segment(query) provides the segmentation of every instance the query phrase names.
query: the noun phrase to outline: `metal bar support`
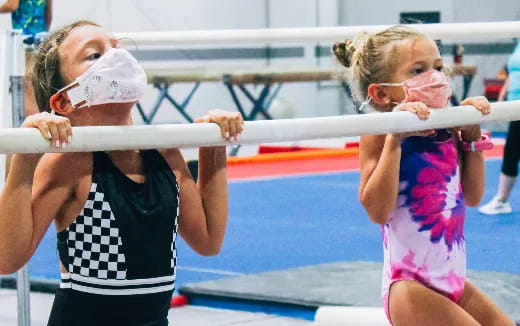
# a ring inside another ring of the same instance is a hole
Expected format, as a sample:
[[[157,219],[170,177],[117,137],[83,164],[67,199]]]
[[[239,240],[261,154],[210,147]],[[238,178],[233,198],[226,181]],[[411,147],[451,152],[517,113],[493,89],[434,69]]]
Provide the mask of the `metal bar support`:
[[[23,121],[25,113],[24,93],[25,83],[25,48],[23,44],[23,35],[21,30],[14,30],[11,34],[11,47],[12,53],[11,57],[12,67],[10,78],[10,89],[12,97],[12,127],[19,127]],[[24,265],[17,273],[17,300],[18,326],[30,326],[30,284],[28,266]]]
[[[169,88],[172,84],[155,84],[154,86],[159,92],[157,99],[152,108],[151,114],[146,114],[143,109],[142,104],[138,103],[137,106],[139,112],[143,120],[147,124],[151,124],[160,107],[162,103],[165,99],[172,104],[183,117],[189,122],[193,122],[193,118],[188,114],[186,109],[190,102],[193,96],[196,92],[200,86],[200,82],[196,82],[192,88],[187,96],[182,103],[177,102],[169,93]]]

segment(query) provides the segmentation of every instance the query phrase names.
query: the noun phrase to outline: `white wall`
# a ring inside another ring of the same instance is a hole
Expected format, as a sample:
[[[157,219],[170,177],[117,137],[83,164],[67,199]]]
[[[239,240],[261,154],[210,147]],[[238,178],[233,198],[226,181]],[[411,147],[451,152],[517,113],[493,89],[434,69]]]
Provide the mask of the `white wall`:
[[[169,0],[83,0],[79,1],[63,0],[54,0],[56,26],[71,22],[80,19],[91,19],[106,27],[114,32],[136,31],[173,30],[209,29],[254,28],[263,27],[265,14],[263,0],[250,0],[246,1],[228,0],[220,0],[216,1],[200,0],[179,1]]]
[[[282,1],[270,0],[270,24],[272,28],[295,27],[334,26],[338,25],[338,17],[337,6],[338,0],[288,0]],[[325,116],[338,114],[340,106],[342,94],[339,93],[336,82],[322,82],[318,83],[286,83],[283,87],[280,95],[287,103],[295,108],[295,115],[300,116]],[[317,42],[312,44],[304,44],[305,54],[304,58],[298,59],[275,59],[270,62],[270,66],[282,69],[302,67],[330,67],[330,59],[318,61],[315,55],[315,46],[321,45]]]
[[[441,11],[441,16],[442,22],[449,22],[453,21],[453,4],[454,0],[439,0],[435,1],[419,0],[405,0],[393,1],[371,0],[358,1],[344,0],[340,0],[339,8],[340,14],[340,23],[343,25],[368,25],[391,24],[395,24],[399,23],[399,12],[406,12],[435,11]],[[481,0],[471,1],[474,3]]]

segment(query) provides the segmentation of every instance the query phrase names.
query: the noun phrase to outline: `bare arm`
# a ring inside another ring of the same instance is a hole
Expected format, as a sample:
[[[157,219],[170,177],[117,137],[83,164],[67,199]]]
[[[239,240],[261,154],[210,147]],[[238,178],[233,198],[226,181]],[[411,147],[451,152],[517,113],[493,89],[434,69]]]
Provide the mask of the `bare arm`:
[[[19,4],[19,0],[6,0],[0,7],[0,13],[5,13],[14,11],[18,9]]]
[[[13,156],[5,186],[0,197],[0,274],[6,274],[14,272],[26,263],[33,253],[59,208],[68,196],[68,191],[62,182],[66,180],[68,175],[63,172],[65,164],[51,165],[52,160],[46,158],[57,158],[62,156],[56,155],[25,154]],[[71,128],[68,119],[44,113],[40,113],[27,118],[21,126],[31,128],[38,128],[44,137],[54,144],[59,140],[66,142],[71,135]]]
[[[362,136],[360,143],[360,153],[361,175],[359,194],[360,201],[372,221],[378,224],[384,225],[388,222],[391,213],[395,207],[398,194],[401,153],[401,142],[402,138],[410,136],[426,136],[432,134],[434,130],[426,130],[424,131],[374,136]],[[418,118],[424,120],[429,116],[429,109],[422,103],[414,102],[397,105],[393,111],[408,111],[417,114]]]
[[[485,164],[484,155],[482,151],[472,152],[466,152],[462,151],[461,168],[461,180],[462,188],[465,200],[467,206],[474,207],[479,204],[483,195],[485,187]],[[481,136],[480,127],[471,132],[462,132],[462,140],[470,142],[480,140]]]
[[[174,165],[180,188],[180,204],[179,233],[194,250],[202,255],[215,255],[221,250],[227,224],[228,212],[227,165],[226,146],[218,147],[200,147],[199,152],[199,178],[196,186],[178,149],[171,150],[175,158]],[[195,119],[195,122],[212,122],[219,125],[222,137],[230,141],[237,140],[243,128],[243,121],[240,113],[232,113],[220,110],[210,110],[205,117]]]
[[[206,217],[207,232],[208,236],[207,244],[210,254],[217,254],[220,250],[222,246],[227,225],[228,213],[228,198],[227,175],[227,156],[225,147],[208,147],[199,149],[199,172],[197,185],[201,195]]]
[[[364,207],[370,219],[375,223],[383,225],[387,223],[391,213],[395,207],[398,191],[401,151],[401,140],[399,136],[390,134],[381,136],[362,136],[360,142],[360,154],[361,178],[359,192],[359,198],[361,203]]]
[[[10,171],[0,198],[0,274],[8,274],[14,272],[27,261],[33,237],[33,218],[31,201],[34,172],[39,161],[41,155],[14,155],[11,162]]]
[[[53,219],[54,219],[67,199],[71,198],[73,187],[70,176],[63,172],[66,162],[61,162],[57,159],[60,154],[48,154],[39,161],[39,155],[24,155],[14,155],[6,184],[0,198],[0,274],[8,274],[16,271],[28,261],[36,249]]]
[[[227,224],[228,206],[226,156],[225,147],[209,147],[199,149],[199,174],[198,181],[196,185],[189,171],[179,150],[175,149],[166,150],[165,154],[176,175],[179,186],[180,207],[178,226],[178,232],[190,246],[199,254],[208,256],[217,254],[221,248]]]
[[[465,201],[468,206],[477,206],[480,202],[484,192],[485,186],[485,161],[483,152],[476,151],[478,152],[462,152],[461,165],[461,183]],[[491,109],[489,103],[485,97],[480,96],[469,98],[461,102],[461,105],[472,105],[483,114],[489,114]],[[481,130],[479,125],[474,125],[472,126],[467,126],[462,129],[461,135],[462,141],[477,141],[481,139]]]

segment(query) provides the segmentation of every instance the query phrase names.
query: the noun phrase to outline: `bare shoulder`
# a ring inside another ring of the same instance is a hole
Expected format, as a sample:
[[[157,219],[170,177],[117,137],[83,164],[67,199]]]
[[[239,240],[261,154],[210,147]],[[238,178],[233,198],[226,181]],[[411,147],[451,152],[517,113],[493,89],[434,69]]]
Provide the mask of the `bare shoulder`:
[[[184,161],[183,160],[182,154],[178,148],[168,148],[166,149],[162,149],[158,150],[158,151],[172,168]]]
[[[168,164],[172,170],[178,178],[189,172],[187,168],[186,163],[181,152],[178,148],[170,148],[166,149],[160,149],[159,152],[165,159]]]

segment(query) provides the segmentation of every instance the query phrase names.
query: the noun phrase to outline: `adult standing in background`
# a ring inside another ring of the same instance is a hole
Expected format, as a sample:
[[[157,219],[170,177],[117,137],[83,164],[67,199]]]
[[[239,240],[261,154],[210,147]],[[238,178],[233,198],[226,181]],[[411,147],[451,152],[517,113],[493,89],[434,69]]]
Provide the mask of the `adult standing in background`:
[[[39,39],[43,36],[40,34],[48,31],[52,21],[52,0],[6,0],[0,7],[0,13],[11,12],[11,20],[13,29],[23,30],[23,34],[26,36],[24,43],[31,46],[38,43]],[[26,80],[25,87],[25,116],[39,112],[34,97],[34,92],[28,80]],[[26,65],[29,65],[30,55],[26,50]]]
[[[512,213],[512,209],[508,201],[509,196],[515,184],[518,174],[518,165],[520,158],[520,121],[511,121],[509,127],[504,150],[502,165],[497,192],[493,198],[487,203],[479,208],[479,211],[484,214],[491,215]],[[520,42],[518,42],[515,49],[509,59],[507,66],[509,74],[499,94],[498,101],[509,100],[520,100]]]

